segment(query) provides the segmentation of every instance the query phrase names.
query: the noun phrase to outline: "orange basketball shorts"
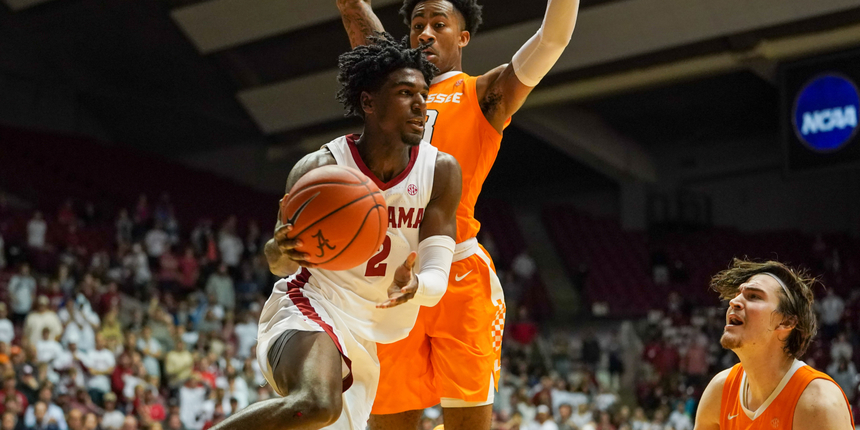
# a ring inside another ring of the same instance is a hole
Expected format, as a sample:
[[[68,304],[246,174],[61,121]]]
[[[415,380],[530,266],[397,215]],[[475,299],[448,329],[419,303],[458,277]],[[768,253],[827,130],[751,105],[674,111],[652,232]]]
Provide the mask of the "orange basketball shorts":
[[[380,379],[372,414],[391,414],[426,408],[441,403],[443,407],[460,407],[491,404],[499,377],[501,344],[505,318],[505,306],[503,292],[492,261],[484,248],[478,244],[475,238],[458,245],[451,269],[447,292],[436,306],[421,308],[415,325],[407,338],[391,344],[376,344],[380,365]]]

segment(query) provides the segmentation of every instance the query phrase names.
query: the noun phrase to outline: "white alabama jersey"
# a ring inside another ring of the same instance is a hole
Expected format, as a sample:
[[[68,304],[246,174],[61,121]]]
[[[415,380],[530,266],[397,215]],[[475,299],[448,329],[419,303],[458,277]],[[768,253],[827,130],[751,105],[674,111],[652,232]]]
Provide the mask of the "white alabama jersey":
[[[389,309],[377,309],[376,305],[388,300],[388,288],[392,285],[395,271],[404,262],[411,251],[417,251],[419,240],[419,228],[422,222],[425,209],[431,197],[438,150],[425,141],[411,150],[410,162],[402,173],[387,183],[383,183],[369,170],[360,157],[355,142],[357,135],[348,135],[334,140],[326,145],[339,165],[358,169],[375,182],[383,194],[388,208],[388,231],[380,250],[366,263],[349,270],[333,271],[309,269],[310,276],[305,284],[300,287],[304,296],[326,303],[325,307],[358,336],[374,342],[390,343],[406,337],[415,323],[420,306],[409,302]],[[289,288],[290,282],[277,282],[275,289]],[[270,303],[266,303],[261,321],[265,319]]]

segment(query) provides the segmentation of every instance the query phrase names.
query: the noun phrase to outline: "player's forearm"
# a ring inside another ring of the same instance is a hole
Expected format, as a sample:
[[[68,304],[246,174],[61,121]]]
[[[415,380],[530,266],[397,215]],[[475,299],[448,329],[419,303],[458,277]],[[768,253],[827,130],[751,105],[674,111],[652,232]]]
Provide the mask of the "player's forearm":
[[[277,244],[274,239],[270,239],[264,247],[264,252],[266,256],[270,271],[273,275],[280,277],[286,277],[296,272],[300,265],[281,252]]]
[[[579,0],[548,0],[547,10],[541,27],[538,31],[514,56],[512,62],[518,79],[525,85],[532,87],[536,86],[558,60],[571,39],[578,14]]]
[[[350,40],[351,47],[367,44],[367,37],[379,32],[383,32],[384,28],[372,9],[370,0],[338,0],[337,5],[340,11],[344,27]]]
[[[455,242],[453,238],[443,235],[437,235],[423,240],[419,245],[418,251],[420,264],[419,270],[416,275],[420,284],[412,302],[424,306],[432,307],[438,303],[446,292],[455,246]]]

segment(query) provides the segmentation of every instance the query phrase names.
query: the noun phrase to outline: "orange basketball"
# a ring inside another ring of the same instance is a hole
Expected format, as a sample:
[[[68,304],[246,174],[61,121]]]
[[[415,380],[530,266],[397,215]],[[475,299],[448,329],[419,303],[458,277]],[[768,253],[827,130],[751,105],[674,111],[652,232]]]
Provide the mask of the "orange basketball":
[[[281,223],[294,225],[289,238],[299,238],[303,244],[295,250],[311,255],[308,261],[325,270],[347,270],[366,262],[379,250],[387,231],[387,207],[381,191],[368,177],[356,169],[335,165],[327,165],[312,170],[303,175],[290,190],[288,198],[281,202]]]

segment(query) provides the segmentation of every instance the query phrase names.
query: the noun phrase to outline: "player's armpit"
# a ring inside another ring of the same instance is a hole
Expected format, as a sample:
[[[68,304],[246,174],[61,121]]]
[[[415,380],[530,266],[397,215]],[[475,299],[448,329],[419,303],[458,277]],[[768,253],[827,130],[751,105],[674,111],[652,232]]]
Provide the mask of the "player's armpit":
[[[795,411],[793,429],[798,430],[828,429],[833,430],[849,430],[854,429],[847,401],[838,385],[825,379],[814,379],[806,388],[798,401]]]
[[[720,419],[719,415],[721,408],[722,394],[726,379],[731,371],[731,367],[717,374],[710,382],[704,391],[697,409],[694,430],[719,430]]]
[[[344,27],[347,32],[350,42],[352,48],[367,43],[367,37],[380,32],[384,32],[383,25],[375,14],[372,9],[370,0],[337,0],[337,5],[340,12]]]

